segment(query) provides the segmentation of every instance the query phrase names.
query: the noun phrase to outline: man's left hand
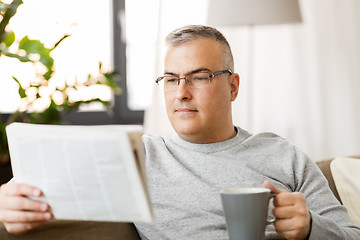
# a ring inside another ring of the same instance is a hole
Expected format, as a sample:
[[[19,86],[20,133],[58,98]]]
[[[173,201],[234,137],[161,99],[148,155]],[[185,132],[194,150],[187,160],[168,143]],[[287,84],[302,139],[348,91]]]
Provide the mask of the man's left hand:
[[[311,215],[307,206],[305,197],[302,193],[296,192],[291,192],[283,191],[277,188],[271,183],[268,181],[264,181],[264,187],[270,189],[272,193],[276,193],[277,195],[274,199],[274,205],[273,214],[277,219],[274,224],[276,232],[287,239],[291,239],[298,240],[306,239],[310,232],[311,226]]]

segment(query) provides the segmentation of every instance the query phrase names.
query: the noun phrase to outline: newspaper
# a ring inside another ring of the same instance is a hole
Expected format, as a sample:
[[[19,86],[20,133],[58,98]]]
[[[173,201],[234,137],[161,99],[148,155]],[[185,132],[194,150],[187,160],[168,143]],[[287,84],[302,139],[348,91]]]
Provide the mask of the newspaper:
[[[150,222],[153,218],[152,210],[146,180],[144,166],[144,151],[141,138],[142,126],[118,125],[90,126],[46,125],[19,123],[12,123],[6,128],[14,178],[16,182],[30,184],[41,189],[45,194],[38,199],[49,204],[55,219],[74,220],[107,221],[132,222],[137,221]]]

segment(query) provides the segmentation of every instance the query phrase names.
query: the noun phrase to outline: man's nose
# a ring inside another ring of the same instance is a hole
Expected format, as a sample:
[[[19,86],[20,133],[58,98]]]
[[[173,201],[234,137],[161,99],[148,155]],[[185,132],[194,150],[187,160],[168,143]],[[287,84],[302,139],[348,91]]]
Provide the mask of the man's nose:
[[[178,86],[176,90],[177,99],[182,100],[186,99],[190,99],[191,97],[190,87],[189,87],[185,78],[179,78],[178,81]],[[180,81],[183,79],[185,81]]]
[[[185,77],[181,77],[183,78],[178,78],[177,85],[180,85],[182,79],[183,81],[184,79],[184,84],[187,84],[187,81]]]

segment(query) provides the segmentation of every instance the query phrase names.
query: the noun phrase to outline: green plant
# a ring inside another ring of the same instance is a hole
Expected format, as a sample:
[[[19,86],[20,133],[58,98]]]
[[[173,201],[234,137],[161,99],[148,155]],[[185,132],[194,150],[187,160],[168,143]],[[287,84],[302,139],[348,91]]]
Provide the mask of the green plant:
[[[69,93],[77,91],[81,88],[87,88],[96,85],[101,85],[109,87],[117,94],[121,94],[116,80],[118,76],[116,72],[105,72],[100,62],[99,65],[99,73],[95,76],[89,74],[85,81],[77,81],[76,79],[71,83],[65,82],[63,86],[59,87],[51,84],[54,71],[54,60],[51,56],[52,51],[63,41],[71,36],[66,34],[54,44],[51,48],[47,48],[40,40],[32,40],[27,36],[23,37],[20,41],[16,41],[16,37],[14,31],[6,29],[11,19],[15,15],[18,8],[23,3],[22,0],[13,0],[9,5],[0,0],[0,11],[1,15],[0,30],[0,58],[3,57],[15,58],[24,63],[32,63],[36,72],[36,79],[33,79],[30,83],[23,86],[17,77],[13,76],[13,80],[18,84],[18,93],[21,99],[21,107],[7,118],[6,122],[2,121],[0,112],[0,163],[7,161],[2,159],[8,159],[8,151],[5,127],[12,122],[19,121],[33,123],[56,124],[60,124],[62,114],[72,111],[78,110],[81,105],[96,102],[100,103],[109,109],[111,102],[95,98],[73,101],[72,102]],[[46,98],[48,104],[43,111],[34,111],[33,105],[37,100]],[[48,93],[46,97],[42,92],[46,88]],[[47,69],[41,71],[38,69]]]

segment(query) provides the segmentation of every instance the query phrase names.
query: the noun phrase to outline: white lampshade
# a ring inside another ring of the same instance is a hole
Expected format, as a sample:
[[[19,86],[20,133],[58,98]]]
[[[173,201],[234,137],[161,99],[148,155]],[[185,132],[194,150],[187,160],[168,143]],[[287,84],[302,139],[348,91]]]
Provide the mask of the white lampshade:
[[[209,25],[220,26],[247,25],[262,25],[273,24],[292,23],[301,22],[301,17],[298,0],[209,0],[208,23]]]

